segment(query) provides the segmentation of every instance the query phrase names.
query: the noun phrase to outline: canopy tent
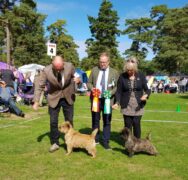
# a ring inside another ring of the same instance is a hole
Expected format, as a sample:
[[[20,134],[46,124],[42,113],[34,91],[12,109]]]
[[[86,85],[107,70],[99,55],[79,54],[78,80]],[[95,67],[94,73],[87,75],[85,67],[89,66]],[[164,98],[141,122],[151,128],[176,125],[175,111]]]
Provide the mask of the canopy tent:
[[[80,76],[82,83],[87,83],[88,79],[86,72],[85,72],[82,70],[78,68],[75,69],[77,70],[75,70],[78,75]]]
[[[151,86],[154,80],[154,76],[146,76],[146,77],[148,88],[151,88]]]
[[[88,78],[86,72],[85,72],[82,70],[78,68],[75,70],[75,76],[79,76],[81,78],[81,82],[83,82],[79,84],[76,89],[77,89],[78,92],[83,93],[87,91],[87,88],[86,83],[88,82]]]
[[[0,69],[8,69],[13,70],[14,69],[13,66],[9,65],[8,64],[4,62],[0,62]]]
[[[165,84],[169,83],[169,77],[167,76],[154,76],[154,79],[158,80],[156,81],[161,81],[161,80],[165,82]]]
[[[91,70],[87,70],[86,72],[88,79],[91,73]]]
[[[0,70],[3,69],[11,69],[9,70],[13,71],[17,70],[18,75],[19,81],[20,82],[22,82],[23,78],[24,80],[23,74],[19,71],[18,70],[18,69],[17,69],[13,66],[9,65],[8,64],[4,62],[0,62]]]
[[[36,73],[37,70],[42,70],[45,66],[37,64],[29,64],[22,66],[17,69],[25,75],[27,74],[25,73],[31,73],[31,77],[30,78],[33,83],[34,81],[34,77]]]

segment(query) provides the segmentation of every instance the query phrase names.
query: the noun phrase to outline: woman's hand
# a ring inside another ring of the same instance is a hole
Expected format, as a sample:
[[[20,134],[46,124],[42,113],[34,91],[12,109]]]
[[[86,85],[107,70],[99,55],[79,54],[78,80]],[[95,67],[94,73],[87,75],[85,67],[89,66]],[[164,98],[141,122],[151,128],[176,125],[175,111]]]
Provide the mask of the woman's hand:
[[[146,93],[145,96],[144,94],[141,98],[140,97],[141,101],[146,101],[148,96]]]
[[[119,109],[119,105],[118,104],[114,104],[113,106],[112,104],[112,109],[116,109],[115,110]]]

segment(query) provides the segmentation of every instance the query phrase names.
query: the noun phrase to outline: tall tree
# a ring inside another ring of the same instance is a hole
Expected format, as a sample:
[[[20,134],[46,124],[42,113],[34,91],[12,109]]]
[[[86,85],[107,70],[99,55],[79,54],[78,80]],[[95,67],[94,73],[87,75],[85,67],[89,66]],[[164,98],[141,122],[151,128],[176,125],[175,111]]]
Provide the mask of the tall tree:
[[[156,34],[156,38],[154,42],[154,49],[156,53],[156,57],[155,60],[160,68],[161,69],[166,71],[171,74],[177,72],[188,72],[188,38],[187,40],[188,34],[188,7],[186,6],[182,8],[169,9],[165,9],[163,5],[163,7],[157,7],[159,6],[152,8],[152,16],[154,16],[157,20],[157,25],[158,33]]]
[[[153,27],[155,25],[155,21],[149,18],[141,18],[139,19],[127,19],[125,24],[127,28],[123,31],[123,34],[128,34],[129,38],[133,40],[131,47],[125,51],[125,55],[128,56],[135,56],[141,62],[146,58],[148,51],[148,50],[146,47],[151,45],[152,44],[153,36],[154,32]]]
[[[111,55],[111,65],[117,69],[121,69],[122,65],[122,60],[117,49],[118,45],[118,42],[116,41],[116,37],[120,35],[120,31],[118,28],[118,22],[119,18],[117,14],[117,11],[111,9],[113,8],[113,7],[111,2],[107,0],[103,0],[99,9],[98,17],[96,18],[89,16],[88,17],[88,18],[90,25],[89,27],[91,32],[92,37],[86,40],[87,48],[86,52],[88,53],[88,59],[89,60],[85,59],[87,61],[91,61],[91,66],[97,65],[98,62],[99,54],[104,51],[109,51]]]
[[[67,30],[65,29],[66,23],[66,21],[64,20],[57,20],[56,22],[47,27],[47,31],[48,30],[50,34],[49,37],[49,41],[57,44],[57,54],[62,56],[64,57],[66,61],[70,61],[71,62],[76,66],[80,65],[79,64],[79,59],[78,54],[76,48],[78,48],[78,47],[74,42],[74,41],[73,37],[67,34]]]
[[[0,3],[0,13],[5,14],[6,11],[8,10],[12,10],[14,6],[16,1],[19,1],[17,0],[1,0]]]
[[[19,4],[13,6],[11,11],[8,7],[4,12],[3,17],[3,18],[8,19],[10,27],[11,37],[11,43],[12,59],[14,59],[15,63],[15,65],[21,65],[29,63],[39,63],[44,64],[46,63],[42,61],[45,59],[46,49],[44,35],[43,23],[45,18],[45,16],[36,12],[36,3],[32,0],[21,0]]]
[[[11,11],[12,11],[15,4],[17,0],[1,0],[0,3],[0,24],[2,24],[2,27],[0,29],[0,50],[2,54],[2,59],[4,59],[3,57],[5,50],[4,46],[6,45],[6,51],[7,63],[10,63],[11,59],[11,47],[10,40],[11,36],[10,27],[10,22],[8,18],[6,16],[6,12]]]

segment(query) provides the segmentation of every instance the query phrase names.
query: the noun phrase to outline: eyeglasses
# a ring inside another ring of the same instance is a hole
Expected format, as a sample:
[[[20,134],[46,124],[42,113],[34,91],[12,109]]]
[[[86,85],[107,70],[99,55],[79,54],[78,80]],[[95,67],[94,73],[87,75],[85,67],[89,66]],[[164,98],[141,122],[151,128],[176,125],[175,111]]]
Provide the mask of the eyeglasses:
[[[108,62],[109,61],[105,62],[99,61],[100,64],[107,64]]]
[[[127,60],[127,62],[136,63],[134,60]]]

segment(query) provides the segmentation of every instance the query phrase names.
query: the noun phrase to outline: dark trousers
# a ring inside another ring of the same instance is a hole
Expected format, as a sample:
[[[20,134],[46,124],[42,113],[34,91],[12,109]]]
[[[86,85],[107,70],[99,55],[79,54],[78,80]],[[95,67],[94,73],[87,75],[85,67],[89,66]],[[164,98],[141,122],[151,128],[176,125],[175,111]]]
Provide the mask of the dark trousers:
[[[74,112],[73,109],[73,105],[69,105],[67,101],[65,101],[67,100],[63,98],[61,99],[60,100],[58,104],[55,108],[49,107],[50,121],[50,134],[51,144],[54,144],[55,143],[59,145],[59,139],[60,133],[58,129],[58,118],[61,107],[63,108],[63,112],[65,121],[69,121],[73,126],[73,116]]]
[[[97,128],[98,128],[98,132],[96,136],[96,142],[99,142],[99,138],[100,122],[101,114],[102,112],[103,126],[103,141],[104,145],[106,143],[108,144],[110,139],[111,123],[112,113],[110,114],[104,114],[103,110],[104,108],[104,99],[99,99],[99,106],[100,112],[91,112],[92,114],[92,130],[96,129]]]
[[[124,123],[125,127],[129,128],[132,132],[132,128],[133,129],[133,133],[135,137],[140,138],[141,136],[141,126],[140,121],[142,117],[143,116],[129,116],[123,115],[124,119]]]

